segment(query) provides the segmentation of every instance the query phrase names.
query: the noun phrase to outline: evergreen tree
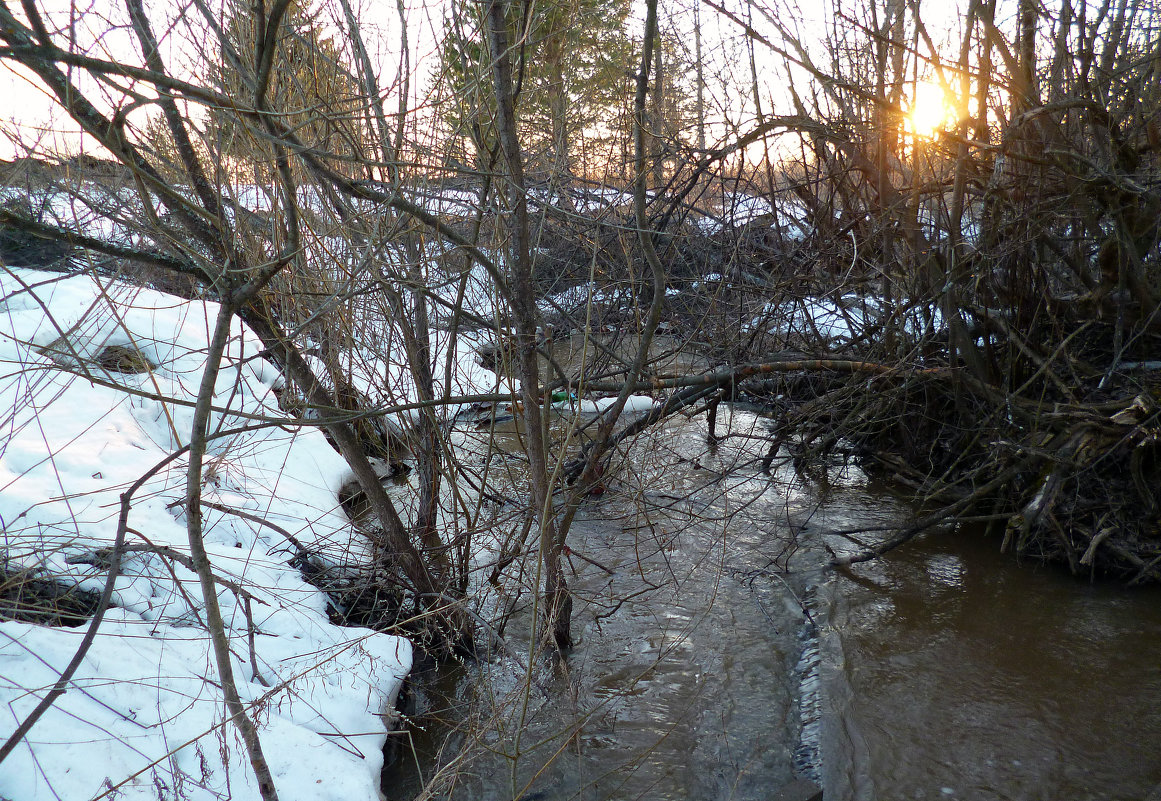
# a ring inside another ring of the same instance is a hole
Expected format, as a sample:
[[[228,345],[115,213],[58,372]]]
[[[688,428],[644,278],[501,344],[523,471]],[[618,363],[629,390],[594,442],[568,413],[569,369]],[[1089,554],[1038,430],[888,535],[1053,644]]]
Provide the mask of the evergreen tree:
[[[366,99],[362,96],[358,82],[345,65],[346,59],[337,43],[323,34],[316,15],[297,0],[290,7],[277,33],[278,39],[263,111],[274,114],[302,141],[332,156],[330,165],[340,173],[351,175],[356,161],[366,155]],[[248,2],[234,0],[223,24],[219,60],[213,68],[224,93],[236,99],[237,108],[212,109],[211,116],[223,154],[238,166],[252,169],[256,182],[269,181],[273,149],[270,141],[237,110],[253,108],[255,83],[258,70],[254,60],[256,38],[255,25]]]
[[[509,4],[508,34],[514,52],[517,128],[531,168],[536,171],[574,172],[574,143],[582,133],[615,117],[629,92],[633,46],[625,31],[629,7],[627,0],[550,0],[544,3]],[[471,143],[473,150],[489,152],[495,148],[495,103],[492,95],[491,62],[484,35],[483,9],[473,0],[454,0],[446,20],[441,76],[448,81],[452,94],[445,119],[454,140]]]

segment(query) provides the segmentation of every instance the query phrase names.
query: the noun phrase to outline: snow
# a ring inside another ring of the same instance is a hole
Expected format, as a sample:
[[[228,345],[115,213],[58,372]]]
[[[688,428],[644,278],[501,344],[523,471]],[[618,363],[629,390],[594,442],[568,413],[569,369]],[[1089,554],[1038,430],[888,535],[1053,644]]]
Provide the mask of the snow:
[[[239,689],[256,721],[281,799],[377,799],[386,729],[381,713],[389,709],[411,664],[411,646],[405,639],[329,623],[326,598],[287,563],[297,551],[279,532],[220,509],[239,510],[285,529],[326,563],[365,560],[369,547],[337,506],[336,493],[348,470],[317,430],[270,427],[221,435],[255,422],[253,416],[281,416],[271,390],[281,380],[277,370],[258,357],[260,346],[253,334],[235,322],[214,402],[230,412],[215,413],[203,484],[206,502],[204,541],[216,574],[244,592],[220,584],[218,598],[228,630]],[[95,277],[6,268],[0,271],[0,554],[7,571],[26,569],[63,584],[98,592],[106,583],[101,554],[115,539],[120,493],[188,440],[196,391],[217,304],[193,302]],[[167,548],[188,555],[183,507],[185,458],[179,458],[148,481],[132,498],[128,543],[134,546],[115,585],[114,604],[70,687],[0,767],[0,796],[7,798],[258,799],[257,785],[234,727],[224,724],[222,698],[202,614],[203,598],[195,573],[162,555]],[[86,631],[6,620],[0,628],[0,734],[7,737],[57,679]],[[114,344],[138,352],[154,366],[150,372],[127,374],[103,368],[98,355]],[[247,611],[254,626],[254,650],[249,649]]]
[[[597,214],[606,212],[616,209],[628,209],[633,204],[633,197],[632,193],[612,187],[590,187],[577,192],[574,201],[577,211],[586,214]]]
[[[611,397],[592,400],[581,400],[571,399],[553,404],[553,409],[559,413],[593,417],[598,417],[603,415],[615,405],[616,399]],[[622,411],[625,415],[642,414],[653,409],[655,402],[651,397],[644,395],[630,395],[627,399]]]
[[[914,336],[943,327],[943,318],[938,308],[906,303],[890,303],[879,297],[848,293],[835,297],[806,297],[788,301],[775,301],[766,305],[759,314],[743,326],[743,331],[748,332],[758,329],[834,348],[846,346],[867,334],[876,337],[876,331],[889,324],[897,326],[900,332]]]
[[[778,228],[782,237],[788,242],[801,243],[812,230],[806,210],[800,201],[787,193],[779,194],[775,205],[769,197],[752,195],[742,192],[730,192],[723,195],[713,212],[694,217],[694,224],[701,233],[712,236],[728,228],[739,228],[757,225],[767,225]]]
[[[747,195],[740,193],[727,196],[727,204],[722,213],[734,225],[742,225],[773,214],[773,208],[768,198]]]
[[[474,191],[432,185],[418,188],[413,196],[408,198],[426,209],[430,213],[443,217],[450,217],[464,219],[470,219],[477,213],[480,207],[480,198],[478,193]]]
[[[479,364],[479,351],[495,339],[491,332],[460,330],[454,338],[444,331],[432,330],[430,334],[434,359],[432,371],[435,396],[443,397],[448,360],[452,361],[451,378],[448,393],[451,398],[516,391],[520,385],[516,379],[501,380],[495,372]],[[348,381],[377,407],[386,409],[415,403],[419,396],[412,368],[404,348],[397,344],[392,348],[365,348],[339,354]],[[402,428],[416,420],[419,413],[415,408],[399,412],[389,412],[383,416],[394,426]],[[451,402],[436,409],[435,413],[450,419],[471,404]],[[322,361],[312,356],[307,359],[317,375],[326,376],[326,368]],[[387,329],[382,334],[383,341],[401,342],[402,334]]]

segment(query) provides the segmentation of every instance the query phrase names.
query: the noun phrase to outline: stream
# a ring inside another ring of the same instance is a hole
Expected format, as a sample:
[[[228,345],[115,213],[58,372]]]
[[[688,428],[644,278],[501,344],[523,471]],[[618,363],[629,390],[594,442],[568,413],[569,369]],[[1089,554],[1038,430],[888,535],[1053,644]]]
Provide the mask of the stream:
[[[491,657],[472,664],[446,665],[413,675],[408,731],[395,738],[382,786],[386,798],[516,799],[767,799],[798,775],[822,785],[827,801],[895,799],[1146,799],[1161,784],[1161,591],[1085,583],[1049,566],[1019,564],[982,533],[933,533],[875,562],[840,573],[821,571],[830,549],[855,547],[824,532],[833,528],[888,526],[909,519],[910,508],[849,465],[807,481],[785,465],[765,474],[759,464],[769,420],[744,407],[722,405],[718,421],[719,444],[707,444],[705,417],[672,419],[636,445],[626,465],[608,477],[608,492],[585,503],[570,535],[576,649],[562,662],[536,646],[531,575],[491,592],[490,604],[513,612]]]

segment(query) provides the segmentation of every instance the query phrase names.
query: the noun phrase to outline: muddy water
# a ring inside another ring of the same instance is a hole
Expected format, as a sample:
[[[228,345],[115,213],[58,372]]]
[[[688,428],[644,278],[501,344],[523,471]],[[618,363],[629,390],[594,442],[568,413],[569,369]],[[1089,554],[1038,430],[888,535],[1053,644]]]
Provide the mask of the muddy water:
[[[733,434],[713,449],[705,441],[704,418],[671,422],[613,477],[606,494],[587,503],[572,533],[575,650],[563,663],[540,650],[532,636],[534,576],[508,577],[478,610],[499,631],[490,659],[424,676],[415,694],[414,724],[383,780],[387,798],[444,797],[468,799],[765,799],[798,774],[822,783],[828,799],[1143,799],[1161,780],[1161,594],[1082,585],[1052,570],[1014,564],[983,537],[935,535],[844,576],[822,572],[828,527],[885,525],[905,519],[909,511],[851,469],[833,471],[824,484],[801,481],[789,470],[761,473],[761,442],[746,438],[769,424],[745,409],[722,410],[718,431]],[[506,624],[495,613],[512,610]]]
[[[1161,787],[1161,594],[1154,590],[1129,593],[1116,587],[1080,583],[1060,570],[1015,563],[998,552],[998,541],[979,535],[934,535],[878,563],[861,568],[856,577],[836,577],[826,588],[831,601],[831,643],[838,651],[828,713],[844,727],[833,735],[826,772],[830,785],[855,789],[844,797],[863,799],[1145,799]]]

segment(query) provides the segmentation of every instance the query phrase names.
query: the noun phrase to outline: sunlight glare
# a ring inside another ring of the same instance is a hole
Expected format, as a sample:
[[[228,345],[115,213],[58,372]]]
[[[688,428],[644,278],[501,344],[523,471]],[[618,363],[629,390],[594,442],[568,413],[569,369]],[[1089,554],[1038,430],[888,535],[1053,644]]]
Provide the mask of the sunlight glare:
[[[955,112],[946,93],[939,84],[925,81],[917,84],[915,88],[915,94],[910,111],[907,116],[907,129],[914,135],[926,138],[933,138],[936,134],[954,121]]]

